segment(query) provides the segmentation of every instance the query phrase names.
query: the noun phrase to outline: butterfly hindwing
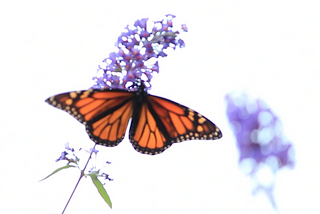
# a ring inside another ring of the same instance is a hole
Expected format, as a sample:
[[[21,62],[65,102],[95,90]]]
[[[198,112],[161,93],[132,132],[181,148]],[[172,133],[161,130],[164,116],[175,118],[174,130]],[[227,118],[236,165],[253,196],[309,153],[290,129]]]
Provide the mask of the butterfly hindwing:
[[[171,143],[168,143],[168,135],[166,135],[166,132],[163,132],[162,124],[159,121],[158,117],[152,113],[152,109],[149,107],[148,103],[144,102],[140,108],[136,108],[136,112],[134,112],[130,129],[130,141],[135,149],[136,150],[141,153],[153,155],[163,152],[166,149],[171,146]]]
[[[50,104],[69,113],[79,121],[85,125],[90,138],[98,144],[106,146],[115,146],[119,144],[123,138],[130,118],[131,118],[133,110],[133,104],[132,99],[134,95],[132,92],[117,90],[110,90],[88,89],[90,90],[64,93],[49,98],[45,101]]]

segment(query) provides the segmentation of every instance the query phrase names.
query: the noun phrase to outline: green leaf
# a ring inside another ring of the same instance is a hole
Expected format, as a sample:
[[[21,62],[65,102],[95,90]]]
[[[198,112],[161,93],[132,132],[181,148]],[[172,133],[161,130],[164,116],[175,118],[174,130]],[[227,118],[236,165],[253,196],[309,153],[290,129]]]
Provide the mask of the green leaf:
[[[49,175],[43,179],[39,180],[42,181],[48,178],[54,174],[64,169],[66,169],[72,167],[77,167],[73,165],[67,165],[63,167],[57,169]]]
[[[105,189],[103,185],[97,177],[97,174],[89,174],[90,178],[91,176],[92,181],[98,190],[98,191],[102,197],[109,206],[111,208],[112,208],[112,204],[110,198]]]

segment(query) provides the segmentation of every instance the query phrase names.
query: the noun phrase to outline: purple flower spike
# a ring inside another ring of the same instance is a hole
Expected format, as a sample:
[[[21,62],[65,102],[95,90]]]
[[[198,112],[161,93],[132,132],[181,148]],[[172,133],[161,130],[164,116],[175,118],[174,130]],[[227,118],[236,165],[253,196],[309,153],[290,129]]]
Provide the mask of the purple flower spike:
[[[237,146],[240,154],[239,161],[241,163],[248,163],[244,166],[244,170],[249,168],[248,174],[254,179],[257,185],[256,190],[269,190],[265,192],[275,209],[277,207],[272,196],[273,184],[275,182],[269,181],[268,185],[261,184],[259,180],[259,175],[262,169],[267,167],[275,179],[275,175],[278,170],[284,167],[294,167],[294,161],[291,155],[292,146],[291,142],[287,142],[283,136],[282,129],[282,125],[279,119],[267,105],[260,99],[255,100],[244,94],[236,95],[231,93],[226,95],[227,107],[227,114],[229,122],[233,129],[234,134],[236,138]]]
[[[151,22],[147,17],[136,21],[132,27],[128,26],[125,28],[127,32],[123,32],[119,37],[115,45],[118,49],[118,51],[111,53],[108,58],[103,60],[103,64],[99,65],[98,72],[99,72],[99,76],[93,78],[95,85],[91,88],[114,88],[128,90],[139,84],[143,81],[146,83],[146,89],[150,89],[151,85],[150,82],[153,76],[153,72],[159,72],[158,61],[154,62],[158,57],[167,57],[166,49],[171,48],[175,50],[176,46],[181,48],[185,46],[184,41],[177,36],[182,32],[186,32],[186,25],[181,26],[181,29],[177,30],[173,30],[173,21],[174,15],[169,14],[162,20],[153,22],[153,27]]]
[[[240,162],[247,158],[251,158],[255,160],[257,164],[264,162],[268,157],[273,156],[278,159],[278,165],[276,169],[286,166],[291,166],[293,162],[288,152],[291,147],[291,143],[284,141],[282,134],[281,123],[278,118],[261,100],[253,100],[245,95],[235,97],[230,94],[226,95],[227,105],[227,114],[229,121],[233,128],[237,141],[237,145],[240,152]]]

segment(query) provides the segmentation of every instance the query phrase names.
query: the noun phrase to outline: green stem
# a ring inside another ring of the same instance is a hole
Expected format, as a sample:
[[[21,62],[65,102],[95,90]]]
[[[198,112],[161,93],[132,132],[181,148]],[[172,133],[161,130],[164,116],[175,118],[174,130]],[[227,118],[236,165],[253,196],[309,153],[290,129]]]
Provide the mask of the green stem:
[[[80,181],[84,175],[84,172],[91,158],[93,152],[91,152],[89,157],[83,169],[84,170],[81,170],[79,179],[78,180],[68,200],[62,212],[62,214],[64,214],[65,211],[74,193],[77,188],[77,187],[80,182]],[[96,145],[96,143],[93,148],[94,149]]]

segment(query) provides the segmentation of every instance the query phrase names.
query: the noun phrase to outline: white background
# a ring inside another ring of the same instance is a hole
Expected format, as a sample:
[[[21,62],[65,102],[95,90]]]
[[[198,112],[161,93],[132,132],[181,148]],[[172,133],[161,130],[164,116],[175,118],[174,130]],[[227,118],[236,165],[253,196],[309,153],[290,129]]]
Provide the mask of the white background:
[[[193,108],[209,118],[221,128],[224,138],[216,141],[191,141],[174,145],[162,154],[154,156],[142,155],[133,149],[127,138],[115,148],[100,147],[99,160],[113,162],[104,169],[115,180],[107,183],[106,188],[113,203],[112,211],[103,201],[89,179],[82,181],[65,213],[221,213],[275,213],[265,195],[251,196],[251,181],[238,168],[238,156],[234,139],[227,122],[224,97],[228,91],[243,90],[266,101],[282,120],[286,136],[295,144],[297,165],[293,171],[283,170],[278,174],[275,193],[280,213],[320,213],[319,195],[320,189],[319,152],[320,144],[318,134],[319,121],[320,17],[318,1],[273,0],[215,1],[161,1],[145,0],[129,1],[1,1],[0,6],[0,86],[1,90],[0,145],[0,213],[61,213],[79,175],[77,170],[66,170],[41,183],[37,181],[64,164],[55,162],[67,141],[74,147],[88,148],[93,146],[86,133],[83,125],[67,114],[48,105],[44,101],[47,97],[63,92],[89,88],[92,84],[91,79],[96,73],[97,66],[113,49],[113,45],[125,26],[140,18],[148,17],[159,18],[168,13],[176,14],[181,23],[186,23],[189,29],[183,36],[187,48],[177,50],[160,62],[160,74],[154,77],[151,94],[165,97]]]

